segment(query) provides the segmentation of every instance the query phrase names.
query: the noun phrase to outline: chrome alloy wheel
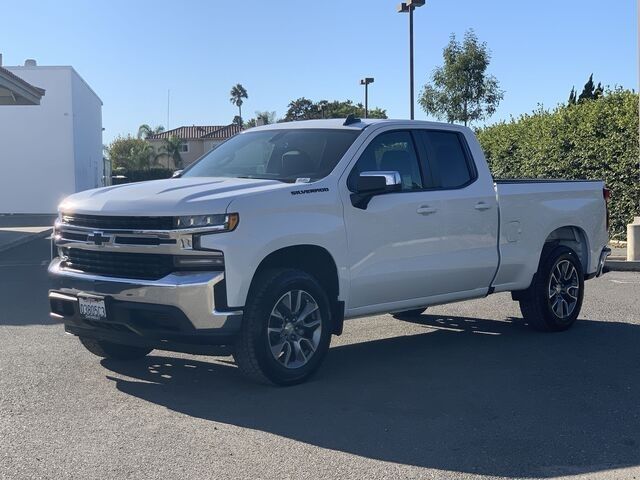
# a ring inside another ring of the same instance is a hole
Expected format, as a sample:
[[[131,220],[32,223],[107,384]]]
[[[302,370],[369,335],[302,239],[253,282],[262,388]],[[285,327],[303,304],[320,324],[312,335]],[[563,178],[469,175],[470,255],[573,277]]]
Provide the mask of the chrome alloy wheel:
[[[573,264],[568,260],[561,260],[553,267],[549,281],[548,288],[548,299],[550,307],[557,317],[563,319],[569,317],[573,312],[578,302],[579,292],[579,283],[578,274]]]
[[[270,349],[273,356],[280,364],[287,368],[294,369],[306,365],[317,349],[321,339],[322,325],[320,310],[316,301],[309,293],[303,290],[291,290],[280,297],[271,312],[267,332]]]

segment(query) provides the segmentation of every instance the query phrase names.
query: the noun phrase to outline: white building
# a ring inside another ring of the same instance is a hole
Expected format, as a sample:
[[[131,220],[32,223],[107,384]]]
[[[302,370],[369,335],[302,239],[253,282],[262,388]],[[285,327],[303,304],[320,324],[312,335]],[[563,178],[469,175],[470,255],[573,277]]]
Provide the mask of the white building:
[[[0,111],[0,213],[55,213],[57,205],[65,196],[80,191],[104,185],[104,168],[102,146],[102,102],[96,94],[71,66],[37,66],[34,60],[28,60],[24,66],[4,66],[5,69],[29,83],[46,91],[39,105],[1,105]]]

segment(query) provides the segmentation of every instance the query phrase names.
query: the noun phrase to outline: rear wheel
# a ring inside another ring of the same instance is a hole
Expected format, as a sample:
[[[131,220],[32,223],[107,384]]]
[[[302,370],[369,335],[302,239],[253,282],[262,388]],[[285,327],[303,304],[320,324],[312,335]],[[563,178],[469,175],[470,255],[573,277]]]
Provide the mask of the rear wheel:
[[[242,372],[255,380],[283,385],[289,385],[303,382],[318,369],[328,350],[331,337],[331,317],[328,297],[316,279],[303,271],[292,269],[270,269],[261,274],[253,288],[244,311],[242,329],[234,348],[234,359]]]
[[[427,309],[426,306],[425,308],[413,309],[399,312],[393,313],[393,317],[400,320],[410,319],[414,319],[418,317],[424,313]]]
[[[525,320],[535,329],[545,331],[562,331],[571,327],[579,315],[583,299],[584,289],[584,281],[581,263],[576,253],[568,247],[558,246],[546,252],[541,261],[538,270],[530,287],[521,294],[519,301],[521,311]]]
[[[80,337],[80,340],[83,346],[89,351],[95,355],[104,358],[119,360],[133,360],[141,358],[145,356],[153,350],[152,348],[139,347],[120,344],[107,341],[84,337]]]

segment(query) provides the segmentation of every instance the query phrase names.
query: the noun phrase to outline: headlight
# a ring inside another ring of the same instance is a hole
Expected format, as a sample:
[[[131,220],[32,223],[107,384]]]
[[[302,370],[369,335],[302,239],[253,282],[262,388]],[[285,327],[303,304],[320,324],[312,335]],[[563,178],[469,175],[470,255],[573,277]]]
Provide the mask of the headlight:
[[[239,220],[239,217],[237,213],[233,213],[229,214],[200,215],[190,216],[181,216],[173,218],[175,227],[179,229],[198,228],[207,228],[216,231],[224,232],[234,230],[238,224]]]

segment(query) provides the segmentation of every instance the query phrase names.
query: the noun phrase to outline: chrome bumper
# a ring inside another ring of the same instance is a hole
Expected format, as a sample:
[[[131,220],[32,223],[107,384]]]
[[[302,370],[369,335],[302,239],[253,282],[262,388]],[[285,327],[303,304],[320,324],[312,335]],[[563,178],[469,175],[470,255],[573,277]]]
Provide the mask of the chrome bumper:
[[[54,258],[48,268],[53,290],[74,297],[80,294],[90,294],[110,297],[117,301],[134,302],[142,304],[161,305],[176,307],[182,311],[196,330],[209,330],[214,329],[235,330],[240,328],[243,310],[217,311],[214,299],[214,286],[224,280],[224,272],[177,272],[154,281],[110,277],[81,273],[63,269],[59,258]],[[60,319],[58,315],[52,314],[53,318]],[[56,292],[49,293],[55,296]]]

